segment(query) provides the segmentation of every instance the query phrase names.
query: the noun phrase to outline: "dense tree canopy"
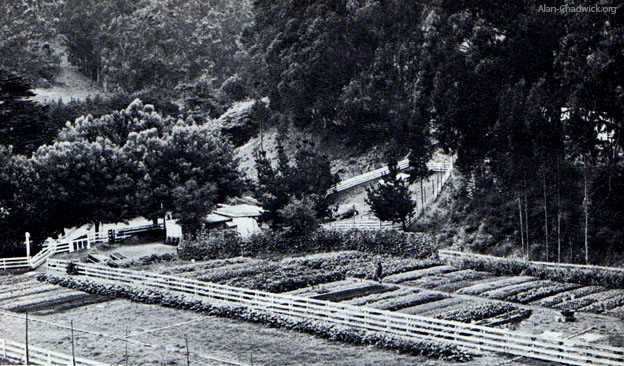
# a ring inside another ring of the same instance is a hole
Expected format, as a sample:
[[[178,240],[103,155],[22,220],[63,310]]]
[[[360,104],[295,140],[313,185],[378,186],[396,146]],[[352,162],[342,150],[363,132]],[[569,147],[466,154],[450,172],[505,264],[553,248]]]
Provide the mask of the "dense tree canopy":
[[[1,0],[0,5],[0,68],[5,68],[27,78],[30,83],[42,79],[50,79],[54,74],[59,62],[58,56],[54,54],[53,46],[56,34],[54,22],[55,3],[43,0]]]
[[[39,146],[53,139],[57,129],[49,119],[44,108],[40,105],[27,99],[33,95],[30,85],[22,78],[0,67],[0,144],[12,145],[15,153],[22,154],[28,154],[33,151]]]

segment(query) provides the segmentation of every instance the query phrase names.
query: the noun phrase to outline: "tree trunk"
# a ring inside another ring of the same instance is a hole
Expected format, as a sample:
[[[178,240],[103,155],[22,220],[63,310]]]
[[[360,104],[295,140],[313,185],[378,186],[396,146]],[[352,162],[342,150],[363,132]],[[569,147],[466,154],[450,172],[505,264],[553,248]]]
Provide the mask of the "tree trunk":
[[[525,250],[524,237],[523,219],[522,208],[522,202],[521,197],[518,197],[519,219],[520,217],[520,231],[521,239],[522,249],[523,255]]]
[[[548,219],[548,206],[547,199],[546,178],[546,172],[544,172],[543,179],[543,187],[544,207],[545,229],[545,245],[546,257],[546,261],[549,261],[549,240]]]
[[[589,264],[588,243],[588,238],[589,212],[588,207],[589,209],[588,185],[587,170],[587,163],[585,158],[584,166],[583,170],[584,180],[584,235],[585,257],[585,264]]]
[[[528,261],[530,258],[530,244],[529,235],[528,214],[528,201],[526,189],[525,188],[524,197],[525,202],[524,206],[525,214],[525,218],[524,222],[526,230],[525,229],[526,247],[526,257]],[[525,187],[526,185],[526,180],[525,182]]]
[[[421,211],[424,212],[424,191],[423,184],[423,180],[421,177],[420,182],[420,186],[421,204]]]
[[[560,185],[560,161],[558,156],[557,161],[557,217],[557,258],[559,264],[561,261],[561,208]]]

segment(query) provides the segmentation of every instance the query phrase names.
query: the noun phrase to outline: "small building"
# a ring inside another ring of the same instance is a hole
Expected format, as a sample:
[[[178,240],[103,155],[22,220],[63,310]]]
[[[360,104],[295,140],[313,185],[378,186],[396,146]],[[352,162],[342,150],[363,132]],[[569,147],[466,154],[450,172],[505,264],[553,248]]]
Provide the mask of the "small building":
[[[264,210],[260,207],[256,205],[247,203],[236,203],[234,204],[219,204],[217,208],[204,219],[207,228],[221,230],[228,229],[237,231],[243,239],[248,239],[251,235],[262,232],[261,231],[258,221]],[[235,201],[238,202],[244,201]]]

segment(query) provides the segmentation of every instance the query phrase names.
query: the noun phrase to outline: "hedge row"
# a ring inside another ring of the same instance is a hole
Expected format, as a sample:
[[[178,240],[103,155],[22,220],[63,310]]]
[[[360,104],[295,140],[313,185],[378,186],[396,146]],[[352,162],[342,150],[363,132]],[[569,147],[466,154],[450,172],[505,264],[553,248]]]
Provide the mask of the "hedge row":
[[[220,301],[209,301],[196,297],[173,294],[166,291],[125,284],[119,284],[107,281],[95,281],[68,276],[57,276],[40,274],[37,278],[41,281],[93,294],[113,297],[126,298],[136,302],[161,305],[174,308],[194,311],[213,316],[224,317],[264,324],[276,328],[282,328],[312,334],[326,339],[360,345],[370,345],[407,354],[460,362],[468,361],[472,358],[470,353],[454,345],[438,342],[412,339],[347,327],[314,320],[303,320]]]
[[[178,255],[171,253],[166,253],[162,254],[154,254],[133,259],[127,259],[118,261],[110,260],[106,261],[106,265],[113,268],[129,268],[139,266],[143,266],[153,264],[155,263],[168,262],[178,259]]]
[[[430,257],[436,253],[434,239],[431,235],[423,233],[410,233],[394,230],[367,231],[355,230],[342,231],[321,229],[302,237],[289,237],[277,232],[268,232],[254,235],[246,242],[241,241],[236,235],[225,232],[205,232],[182,242],[179,247],[179,256],[183,259],[211,259],[277,253],[313,253],[342,250],[354,250],[374,254],[386,255],[407,256],[413,258],[423,258]]]
[[[569,283],[574,283],[589,286],[604,286],[612,288],[624,288],[624,271],[614,271],[598,269],[558,268],[546,267],[528,262],[513,259],[501,258],[463,258],[456,260],[450,260],[450,263],[463,269],[473,269],[479,271],[484,271],[493,273],[500,276],[507,275],[524,275],[533,276],[541,279]]]

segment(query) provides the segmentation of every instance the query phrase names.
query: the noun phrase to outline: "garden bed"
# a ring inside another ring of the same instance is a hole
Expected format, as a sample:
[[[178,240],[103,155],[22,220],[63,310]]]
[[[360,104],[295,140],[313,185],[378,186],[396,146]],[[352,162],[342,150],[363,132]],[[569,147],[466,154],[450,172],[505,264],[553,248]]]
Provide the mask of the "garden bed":
[[[454,309],[445,310],[433,315],[436,318],[446,320],[450,320],[468,323],[490,318],[514,311],[520,310],[518,307],[510,304],[497,302],[488,302],[484,303],[480,303],[464,306]]]
[[[448,297],[449,296],[439,293],[423,291],[415,294],[410,294],[369,303],[365,306],[382,310],[395,311],[426,303],[440,300]]]
[[[345,301],[360,297],[371,295],[373,294],[389,292],[397,289],[397,287],[378,284],[366,283],[361,283],[349,288],[343,289],[336,291],[332,291],[328,293],[311,296],[315,299],[336,302]]]
[[[514,285],[504,287],[497,289],[484,292],[479,295],[493,299],[505,300],[521,292],[544,286],[552,285],[552,283],[539,280],[534,280],[536,281],[531,281]]]
[[[600,292],[605,290],[605,288],[597,286],[586,286],[557,294],[534,302],[531,304],[538,305],[547,307],[551,307],[576,298],[580,298],[594,293]]]
[[[563,292],[579,288],[581,286],[574,284],[558,283],[554,283],[547,286],[534,288],[509,296],[504,300],[512,302],[517,302],[523,304],[527,304],[534,301],[550,296]]]
[[[152,288],[148,288],[138,285],[122,284],[111,281],[86,279],[79,276],[47,276],[46,280],[51,283],[100,295],[126,298],[139,302],[195,311],[207,315],[222,317],[264,324],[271,327],[286,329],[315,335],[326,339],[363,345],[372,345],[409,354],[456,361],[463,361],[468,360],[472,357],[465,351],[450,344],[424,340],[398,337],[383,333],[374,332],[317,321],[299,319],[279,314],[247,307],[241,304],[207,299],[197,296],[182,294],[174,294],[169,291]]]
[[[582,297],[566,301],[556,305],[553,307],[562,310],[571,310],[575,311],[579,310],[583,308],[589,308],[590,305],[605,302],[612,298],[620,297],[622,293],[622,290],[611,290],[595,293]],[[598,304],[595,309],[597,310],[599,309]]]
[[[360,297],[345,301],[345,303],[358,306],[368,306],[367,304],[373,303],[385,300],[419,293],[422,291],[418,289],[406,288],[400,288],[393,291],[381,293]]]
[[[425,268],[435,266],[438,262],[431,260],[422,260],[371,254],[354,251],[343,251],[339,252],[322,253],[297,257],[290,257],[279,260],[268,260],[236,258],[199,263],[194,266],[186,265],[181,268],[166,269],[164,273],[179,275],[204,281],[273,292],[286,292],[334,281],[342,280],[347,277],[372,278],[378,262],[382,263],[383,275],[388,274]]]
[[[494,290],[513,285],[527,282],[535,280],[535,277],[525,276],[519,276],[515,277],[511,277],[498,279],[493,279],[492,281],[483,283],[476,284],[472,286],[463,288],[457,292],[460,294],[473,295],[477,296],[485,292]]]
[[[471,304],[476,302],[453,297],[448,298],[444,298],[437,301],[434,301],[414,306],[407,308],[401,309],[400,312],[424,316],[430,316],[430,315],[438,312],[442,309],[458,306],[461,304]]]
[[[457,270],[455,267],[443,265],[442,266],[438,266],[410,271],[387,276],[384,279],[385,282],[394,283],[401,283],[409,281],[414,281],[427,276],[431,276],[445,273],[452,272]]]

